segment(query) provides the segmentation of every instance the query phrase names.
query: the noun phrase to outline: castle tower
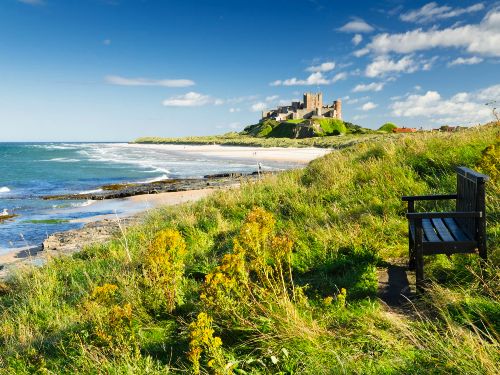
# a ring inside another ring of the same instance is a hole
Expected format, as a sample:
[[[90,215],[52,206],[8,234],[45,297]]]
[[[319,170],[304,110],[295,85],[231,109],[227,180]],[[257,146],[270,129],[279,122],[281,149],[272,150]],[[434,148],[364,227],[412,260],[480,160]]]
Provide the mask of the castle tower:
[[[337,99],[333,104],[335,113],[335,117],[338,119],[342,119],[342,103],[341,99]]]
[[[312,110],[323,107],[323,97],[321,92],[313,94],[314,93],[307,92],[309,93],[304,93],[304,108],[310,110]]]

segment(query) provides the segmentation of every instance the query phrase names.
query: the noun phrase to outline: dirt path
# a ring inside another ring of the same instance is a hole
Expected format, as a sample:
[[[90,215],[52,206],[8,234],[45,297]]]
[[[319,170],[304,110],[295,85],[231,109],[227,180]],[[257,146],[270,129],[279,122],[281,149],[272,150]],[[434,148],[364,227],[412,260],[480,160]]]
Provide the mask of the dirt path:
[[[379,284],[378,291],[378,296],[389,308],[397,310],[402,313],[407,313],[413,310],[411,302],[415,297],[414,284],[415,280],[414,273],[409,271],[406,264],[399,262],[389,263],[386,268],[378,268],[378,280]]]

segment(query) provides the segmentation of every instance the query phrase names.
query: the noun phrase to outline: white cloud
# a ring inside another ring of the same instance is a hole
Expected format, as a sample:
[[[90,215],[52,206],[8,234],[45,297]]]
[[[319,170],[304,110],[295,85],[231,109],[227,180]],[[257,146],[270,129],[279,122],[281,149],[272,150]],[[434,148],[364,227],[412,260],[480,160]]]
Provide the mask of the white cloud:
[[[331,61],[330,62],[326,62],[316,66],[311,66],[306,69],[306,71],[311,72],[327,72],[333,70],[335,67],[335,62]]]
[[[163,101],[162,103],[164,106],[183,107],[190,107],[201,106],[205,105],[210,104],[218,105],[223,104],[223,100],[213,98],[208,95],[204,95],[199,93],[193,92],[189,92],[189,93],[182,95],[172,97]]]
[[[470,93],[462,92],[458,93],[447,99],[442,97],[437,91],[428,91],[422,95],[410,95],[403,100],[394,102],[391,106],[392,111],[392,115],[399,117],[418,117],[427,118],[436,123],[447,124],[463,124],[484,122],[492,120],[490,109],[484,105],[486,100],[500,96],[500,84],[483,89]]]
[[[241,109],[239,108],[235,108],[231,107],[233,108],[229,108],[229,112],[231,113],[235,113],[240,112]]]
[[[497,100],[497,102],[500,98],[500,84],[497,84],[481,90],[477,93],[477,98],[482,101],[486,101]]]
[[[483,59],[476,56],[471,56],[473,57],[467,58],[460,57],[448,63],[448,66],[461,65],[470,65],[482,63]]]
[[[16,0],[19,2],[30,5],[43,5],[46,3],[42,0]]]
[[[365,84],[358,84],[358,85],[354,87],[353,92],[364,92],[373,91],[377,92],[382,90],[384,86],[384,83],[380,82],[371,82],[373,83]]]
[[[111,41],[112,42],[110,39],[106,39],[102,41],[103,44],[107,46],[111,45]]]
[[[267,96],[265,99],[266,102],[270,102],[275,101],[279,99],[279,95],[275,95],[271,96]]]
[[[432,67],[434,63],[439,59],[437,58],[439,57],[435,56],[430,59],[422,61],[422,70],[427,71],[429,71]]]
[[[432,2],[423,6],[422,8],[404,13],[400,15],[401,20],[405,21],[410,22],[422,23],[429,22],[440,19],[446,19],[460,16],[464,14],[475,12],[485,9],[484,3],[478,3],[465,8],[453,8],[449,6],[444,5],[440,7],[436,2]]]
[[[367,33],[371,32],[375,29],[374,28],[363,20],[358,18],[345,24],[345,25],[338,29],[339,31],[351,33]]]
[[[272,86],[296,86],[305,85],[303,86],[310,85],[326,85],[332,83],[328,79],[327,80],[321,72],[316,72],[311,74],[308,78],[304,80],[302,79],[292,78],[284,80],[277,80],[269,84]]]
[[[332,83],[336,82],[340,80],[344,80],[347,79],[348,75],[346,72],[341,72],[339,73],[338,73],[333,77],[331,81]]]
[[[364,111],[368,111],[373,109],[377,107],[378,105],[372,102],[368,102],[364,104],[359,108]]]
[[[106,76],[105,79],[106,82],[114,85],[127,86],[150,86],[173,87],[188,87],[196,84],[192,80],[184,79],[169,79],[157,80],[145,78],[127,78],[119,76]]]
[[[360,34],[355,34],[352,39],[352,43],[356,46],[360,43],[362,42],[363,38],[364,37]]]
[[[500,8],[496,8],[487,14],[479,24],[473,24],[447,28],[441,30],[433,28],[426,31],[419,29],[414,30],[403,33],[392,34],[386,33],[376,35],[367,47],[370,50],[379,54],[386,54],[391,52],[402,53],[408,53],[436,48],[457,48],[464,49],[472,54],[476,54],[494,56],[500,56]]]
[[[253,101],[257,99],[258,97],[258,95],[247,95],[249,96],[245,96],[237,97],[226,99],[226,103],[234,104],[238,104],[240,103]]]
[[[365,75],[369,77],[375,77],[382,76],[388,73],[399,73],[401,72],[410,73],[414,72],[418,70],[418,64],[413,60],[412,56],[403,56],[400,60],[395,61],[386,56],[379,56],[374,59],[374,61],[367,66],[365,71]]]
[[[369,53],[371,51],[367,48],[363,48],[358,50],[357,50],[353,52],[353,55],[356,57],[361,57]]]
[[[258,103],[254,103],[251,107],[251,111],[256,112],[264,111],[267,107],[267,103],[261,102],[256,102]]]

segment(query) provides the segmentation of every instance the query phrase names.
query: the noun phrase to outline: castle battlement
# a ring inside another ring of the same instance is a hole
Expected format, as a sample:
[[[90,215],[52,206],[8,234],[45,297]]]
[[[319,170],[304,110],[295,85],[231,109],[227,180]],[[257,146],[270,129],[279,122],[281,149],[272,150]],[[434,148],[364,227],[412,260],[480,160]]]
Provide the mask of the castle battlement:
[[[335,100],[332,105],[323,105],[323,92],[314,93],[308,92],[303,94],[303,102],[293,102],[288,106],[280,106],[275,109],[267,110],[262,112],[262,121],[269,119],[273,119],[279,121],[284,121],[292,119],[328,118],[333,118],[342,119],[341,99]]]

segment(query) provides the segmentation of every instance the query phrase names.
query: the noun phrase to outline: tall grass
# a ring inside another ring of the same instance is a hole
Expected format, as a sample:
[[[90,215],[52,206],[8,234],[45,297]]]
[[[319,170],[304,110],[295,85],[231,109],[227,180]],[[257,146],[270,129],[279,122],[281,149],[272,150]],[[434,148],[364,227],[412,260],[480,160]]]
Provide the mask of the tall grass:
[[[358,134],[338,136],[332,136],[305,138],[298,139],[290,138],[266,138],[256,137],[249,135],[244,135],[237,133],[227,133],[227,134],[215,136],[197,136],[173,138],[157,137],[142,137],[135,140],[134,143],[155,144],[177,144],[208,145],[216,144],[219,145],[244,146],[267,147],[312,147],[335,148],[344,148],[360,142],[363,142],[369,139],[382,139],[381,134]],[[273,128],[269,127],[262,136],[270,132]],[[397,137],[397,135],[385,135],[384,137]]]
[[[405,315],[387,308],[377,298],[377,268],[396,258],[405,260],[407,249],[405,208],[399,197],[408,194],[443,193],[455,190],[454,167],[458,164],[491,172],[499,155],[490,151],[500,135],[498,127],[485,126],[458,133],[436,134],[415,134],[366,140],[313,161],[307,168],[269,176],[255,183],[244,183],[241,189],[221,192],[196,203],[155,210],[142,224],[126,230],[124,235],[108,244],[91,246],[70,258],[54,259],[42,268],[22,269],[0,286],[0,373],[202,373],[313,373],[498,374],[500,369],[498,337],[500,234],[499,210],[500,200],[498,177],[489,182],[487,193],[489,263],[482,267],[476,255],[463,255],[426,257],[426,271],[433,283],[424,297],[414,301],[413,313]]]

